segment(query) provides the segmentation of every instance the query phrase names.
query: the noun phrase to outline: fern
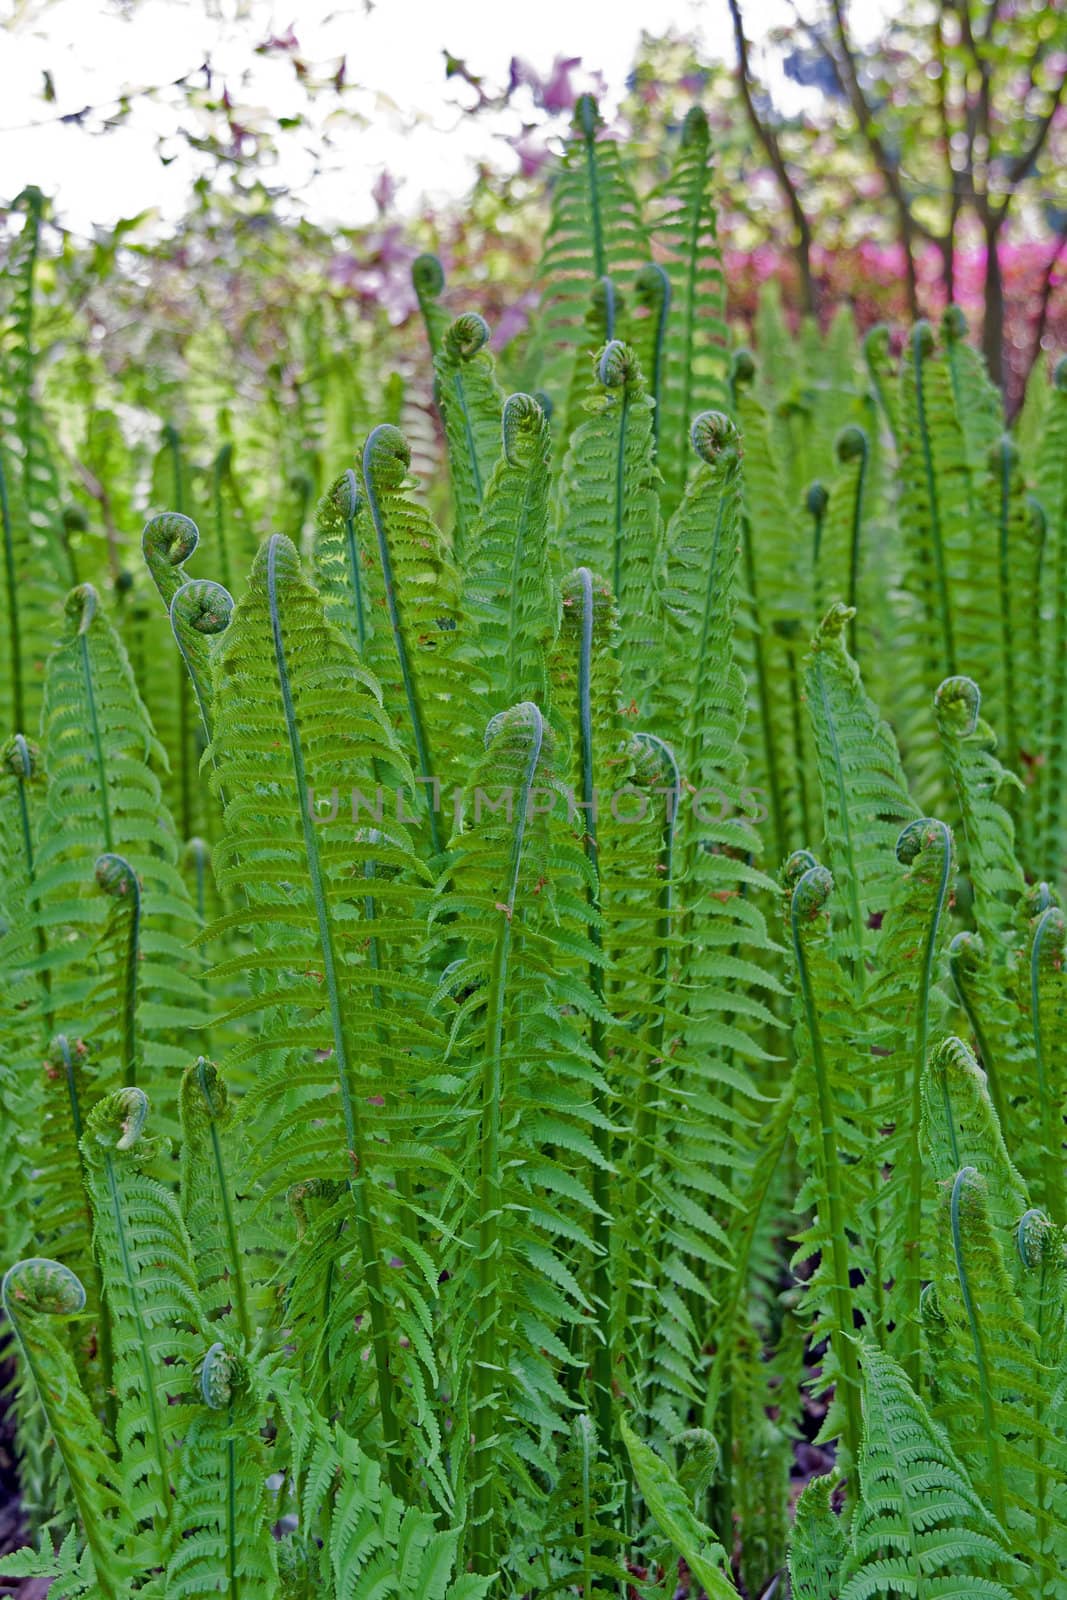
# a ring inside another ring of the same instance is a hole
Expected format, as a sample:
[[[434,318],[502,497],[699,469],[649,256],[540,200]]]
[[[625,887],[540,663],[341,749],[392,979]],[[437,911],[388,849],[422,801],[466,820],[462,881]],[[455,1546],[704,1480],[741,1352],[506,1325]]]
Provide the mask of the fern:
[[[452,552],[460,561],[483,501],[488,480],[497,457],[504,397],[494,377],[492,359],[486,348],[490,335],[489,327],[477,313],[468,313],[454,320],[445,334],[440,351],[435,355],[436,399],[443,418],[452,480],[455,521]]]
[[[589,419],[574,432],[563,470],[563,499],[560,540],[566,554],[606,577],[619,609],[619,648],[625,687],[633,694],[640,694],[656,644],[657,607],[655,591],[663,550],[657,490],[659,481],[654,462],[651,401],[631,350],[617,340],[605,346],[597,358],[593,385],[586,406]]]
[[[662,380],[654,383],[652,368],[648,373],[656,400],[657,461],[664,480],[663,509],[668,518],[682,497],[690,465],[689,432],[694,415],[707,409],[722,409],[726,400],[727,341],[724,276],[718,239],[708,118],[702,108],[693,105],[685,116],[671,174],[650,199],[650,231],[653,243],[664,251],[664,267],[670,292],[664,331],[660,332]]]
[[[552,212],[540,268],[545,287],[539,330],[544,352],[543,384],[556,403],[566,391],[575,336],[581,325],[593,285],[606,278],[623,294],[628,293],[635,275],[648,258],[648,246],[639,208],[618,143],[603,136],[603,124],[595,100],[587,93],[576,100],[571,138],[554,188]]]
[[[884,1353],[868,1346],[862,1352],[865,1437],[859,1464],[861,1495],[851,1525],[851,1547],[841,1574],[840,1600],[867,1600],[871,1596],[927,1592],[960,1600],[981,1595],[988,1600],[1010,1600],[1017,1571],[1010,1559],[1003,1530],[992,1517],[946,1439],[915,1394],[900,1368]]]

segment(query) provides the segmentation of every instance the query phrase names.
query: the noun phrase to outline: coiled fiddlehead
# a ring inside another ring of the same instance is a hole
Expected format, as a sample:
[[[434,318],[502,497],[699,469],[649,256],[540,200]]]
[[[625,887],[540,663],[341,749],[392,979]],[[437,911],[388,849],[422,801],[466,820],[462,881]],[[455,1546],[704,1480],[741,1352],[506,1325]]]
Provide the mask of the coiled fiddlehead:
[[[412,282],[426,331],[431,358],[437,355],[442,343],[448,320],[446,312],[439,302],[445,287],[445,275],[440,261],[436,256],[426,253],[418,256],[412,264],[411,273]]]
[[[67,1317],[79,1314],[86,1306],[86,1292],[79,1278],[68,1268],[59,1262],[45,1258],[29,1258],[13,1265],[5,1274],[0,1287],[0,1297],[6,1317],[17,1327],[21,1317],[43,1315]]]
[[[230,624],[235,603],[228,590],[210,579],[195,579],[184,583],[174,591],[169,608],[171,627],[194,688],[206,739],[210,743],[213,736],[210,684],[210,645]]]
[[[517,468],[528,468],[540,459],[540,443],[546,413],[536,397],[517,391],[506,398],[502,412],[502,450],[508,465]]]
[[[957,675],[944,679],[935,693],[935,707],[938,718],[960,738],[970,737],[977,727],[981,706],[981,693],[977,684],[969,677]]]
[[[147,565],[165,606],[169,606],[174,594],[186,580],[182,565],[195,553],[199,543],[199,529],[192,519],[180,512],[171,511],[158,514],[147,522],[142,533],[142,551]]]
[[[29,1258],[9,1267],[0,1285],[0,1301],[38,1395],[67,1476],[93,1562],[94,1590],[105,1600],[118,1600],[129,1594],[130,1566],[121,1550],[125,1538],[132,1532],[115,1479],[115,1466],[98,1419],[81,1386],[64,1334],[56,1331],[50,1323],[78,1317],[86,1307],[86,1292],[79,1278],[64,1264],[45,1258]]]
[[[730,461],[740,456],[741,450],[740,436],[735,425],[729,417],[717,410],[706,410],[693,419],[690,430],[692,448],[701,461],[711,466]]]
[[[199,1387],[203,1402],[213,1410],[224,1410],[231,1406],[235,1398],[247,1388],[249,1375],[246,1360],[227,1350],[222,1342],[218,1341],[206,1352],[201,1368]]]
[[[462,361],[469,361],[489,343],[491,333],[487,321],[479,313],[469,312],[460,315],[450,325],[445,337],[445,348],[446,352]]]

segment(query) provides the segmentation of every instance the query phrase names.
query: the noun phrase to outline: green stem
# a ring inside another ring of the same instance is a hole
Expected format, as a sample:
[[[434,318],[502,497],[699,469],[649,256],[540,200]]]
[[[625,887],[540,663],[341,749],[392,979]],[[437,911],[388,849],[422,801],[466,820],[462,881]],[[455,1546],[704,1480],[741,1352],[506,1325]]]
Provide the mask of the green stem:
[[[798,916],[798,894],[822,869],[814,866],[804,873],[793,890],[790,913],[790,928],[804,1012],[811,1044],[818,1111],[822,1163],[821,1186],[827,1200],[833,1276],[832,1293],[835,1325],[830,1335],[844,1393],[844,1433],[850,1471],[855,1474],[862,1434],[858,1364],[853,1336],[854,1320],[849,1271],[848,1246],[840,1177],[840,1167],[833,1092],[825,1058],[821,1029]]]
[[[914,373],[918,432],[921,444],[924,474],[930,513],[930,530],[938,595],[938,615],[941,626],[945,669],[941,676],[951,676],[956,674],[954,637],[936,475],[933,460],[923,381],[922,325],[912,334],[912,357]]]
[[[1002,1528],[1007,1528],[1006,1512],[1000,1451],[1000,1441],[990,1383],[989,1360],[985,1345],[984,1332],[974,1304],[963,1249],[960,1213],[961,1188],[979,1175],[974,1167],[964,1167],[957,1174],[953,1184],[950,1203],[951,1236],[958,1278],[978,1373],[984,1432],[990,1467],[990,1485],[994,1513]]]
[[[532,730],[529,759],[517,800],[518,813],[512,837],[505,897],[497,913],[497,928],[491,963],[486,1006],[485,1041],[481,1075],[482,1130],[478,1200],[479,1232],[476,1292],[473,1309],[477,1323],[471,1378],[471,1430],[475,1480],[472,1498],[472,1557],[475,1571],[486,1574],[495,1570],[492,1516],[496,1495],[493,1465],[481,1459],[496,1431],[495,1419],[487,1415],[500,1358],[500,1342],[497,1330],[502,1175],[501,1154],[501,1110],[504,1092],[503,1075],[504,1026],[512,924],[530,795],[543,749],[544,727],[540,711],[531,704]]]
[[[1044,1155],[1045,1192],[1043,1198],[1045,1208],[1052,1217],[1062,1217],[1064,1204],[1063,1161],[1063,1118],[1051,1080],[1049,1055],[1042,1018],[1040,957],[1047,930],[1051,923],[1061,924],[1062,914],[1057,906],[1050,906],[1041,915],[1034,932],[1030,961],[1031,1003],[1035,1074],[1039,1104],[1039,1118]],[[1054,975],[1055,981],[1063,981],[1058,971]]]
[[[357,1111],[358,1089],[349,1059],[347,1031],[331,920],[316,833],[309,809],[304,753],[291,690],[278,601],[276,564],[280,536],[274,535],[269,543],[267,570],[268,597],[274,653],[296,785],[306,860],[319,937],[350,1170],[349,1186],[354,1208],[357,1238],[367,1289],[383,1436],[390,1485],[397,1495],[404,1493],[404,1482],[398,1455],[399,1441],[389,1360],[389,1336],[379,1259],[376,1245],[366,1173],[363,1132]]]
[[[393,574],[391,556],[381,508],[374,480],[373,461],[375,447],[382,433],[389,425],[376,427],[367,438],[363,456],[364,481],[376,534],[387,605],[420,771],[416,776],[430,788],[427,804],[431,842],[434,854],[440,855],[442,846],[433,795],[433,773],[428,742],[425,735],[421,708],[409,658],[401,620],[400,607]]]
[[[0,453],[0,521],[3,533],[5,582],[7,597],[7,614],[9,641],[12,705],[12,719],[15,729],[21,729],[26,723],[25,709],[18,579],[14,548],[14,537],[3,457]]]

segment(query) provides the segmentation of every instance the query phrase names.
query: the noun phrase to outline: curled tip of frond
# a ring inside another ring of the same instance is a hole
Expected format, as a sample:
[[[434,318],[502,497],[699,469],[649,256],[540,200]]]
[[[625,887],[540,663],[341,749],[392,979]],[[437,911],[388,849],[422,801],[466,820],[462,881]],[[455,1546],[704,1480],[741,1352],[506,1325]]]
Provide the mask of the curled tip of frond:
[[[644,731],[633,734],[627,749],[633,763],[634,781],[649,784],[666,780],[674,790],[680,786],[680,772],[672,746],[657,735]]]
[[[952,848],[952,831],[939,819],[924,817],[912,821],[906,825],[897,838],[895,849],[896,858],[903,866],[910,866],[917,860],[923,850],[938,844],[943,850]]]
[[[1050,905],[1039,916],[1034,931],[1032,958],[1040,971],[1059,972],[1063,970],[1067,940],[1067,921],[1059,905]]]
[[[948,950],[950,964],[954,971],[971,972],[978,970],[985,962],[985,948],[980,935],[971,930],[964,930],[954,936],[949,945]]]
[[[210,858],[210,847],[206,841],[198,836],[193,836],[186,843],[183,853],[183,859],[187,864],[195,866],[206,865]]]
[[[919,1298],[919,1321],[926,1326],[944,1322],[944,1315],[941,1309],[935,1286],[932,1282],[923,1286]]]
[[[1053,373],[1053,386],[1058,390],[1063,391],[1067,391],[1067,356],[1063,356],[1057,361]]]
[[[142,1090],[133,1086],[127,1086],[104,1097],[91,1112],[88,1125],[87,1142],[90,1152],[96,1147],[124,1152],[134,1147],[143,1132],[149,1109],[148,1098]]]
[[[965,339],[968,332],[968,323],[966,315],[960,306],[953,304],[946,308],[943,314],[941,323],[943,335],[948,342],[955,342]]]
[[[24,1312],[63,1316],[77,1315],[85,1308],[86,1292],[79,1278],[68,1266],[48,1258],[28,1258],[12,1265],[5,1274],[0,1287],[0,1298],[9,1315]]]
[[[657,263],[647,263],[639,272],[634,282],[638,303],[646,307],[656,308],[662,305],[670,294],[670,280],[664,268]]]
[[[438,257],[429,252],[418,255],[412,264],[411,273],[413,286],[418,296],[436,298],[444,289],[445,277],[442,265]]]
[[[612,626],[616,619],[615,599],[609,582],[586,567],[577,567],[565,576],[561,585],[562,625],[565,629],[576,625],[580,627],[588,606],[592,608],[593,637],[598,643],[604,639],[603,629]]]
[[[684,148],[698,143],[707,145],[710,135],[709,123],[706,113],[700,105],[693,105],[688,110],[683,122],[681,138],[681,143]]]
[[[247,1365],[241,1357],[228,1351],[221,1341],[212,1345],[205,1355],[200,1374],[200,1392],[205,1404],[215,1410],[225,1409],[231,1402],[235,1395],[247,1385],[248,1378]]]
[[[981,706],[981,693],[977,684],[969,677],[958,675],[944,679],[935,693],[934,703],[939,725],[949,729],[961,737],[967,737],[976,730]]]
[[[145,525],[142,535],[142,551],[150,566],[154,560],[161,560],[172,566],[179,566],[193,554],[199,542],[199,531],[195,522],[186,515],[176,512],[164,512],[150,519]]]
[[[735,385],[747,385],[755,379],[757,368],[756,360],[751,351],[746,348],[740,348],[733,353],[730,365],[730,381]]]
[[[855,607],[850,607],[839,601],[835,601],[830,606],[819,625],[813,638],[811,647],[814,652],[828,645],[835,645],[844,638],[848,625],[856,614]]]
[[[954,1035],[949,1035],[939,1040],[930,1053],[929,1062],[931,1071],[935,1073],[946,1073],[953,1070],[967,1074],[977,1071],[977,1061],[972,1051],[965,1041]]]
[[[835,451],[838,461],[843,464],[866,456],[868,451],[868,438],[864,429],[858,425],[850,424],[840,430],[835,441]]]
[[[1040,915],[1050,907],[1059,903],[1057,895],[1046,881],[1042,880],[1030,886],[1026,892],[1026,903],[1028,916],[1032,919]]]
[[[227,441],[221,445],[215,456],[214,465],[215,471],[219,473],[226,472],[232,465],[234,450],[232,442]]]
[[[84,583],[78,585],[68,593],[65,604],[65,614],[73,621],[77,621],[79,634],[85,634],[89,629],[95,616],[99,603],[99,595],[91,583]]]
[[[881,323],[870,328],[863,341],[863,347],[864,353],[868,360],[876,360],[889,353],[891,341],[891,330],[887,324]]]
[[[494,715],[487,724],[484,737],[484,745],[487,750],[502,735],[520,733],[536,740],[544,737],[545,726],[540,709],[532,701],[523,701]]]
[[[210,579],[194,579],[180,587],[171,600],[170,614],[174,626],[180,623],[202,634],[212,636],[224,632],[233,617],[234,601],[228,590],[222,585]]]
[[[347,1187],[342,1180],[318,1177],[302,1180],[291,1185],[287,1191],[286,1199],[302,1237],[308,1225],[308,1201],[313,1200],[321,1200],[329,1206]]]
[[[502,444],[504,457],[511,467],[533,466],[538,457],[538,443],[545,421],[545,413],[537,398],[528,394],[519,392],[507,396],[502,411]]]
[[[737,454],[740,448],[740,437],[736,427],[729,417],[720,411],[708,410],[697,415],[691,424],[690,433],[691,444],[696,454],[709,465],[713,465],[728,453]]]
[[[973,1217],[984,1208],[988,1192],[988,1186],[985,1179],[974,1165],[967,1165],[959,1169],[952,1183],[950,1194],[950,1206],[953,1219],[959,1217],[965,1220],[969,1217]]]
[[[27,780],[37,775],[40,770],[40,751],[37,745],[27,740],[23,734],[17,732],[3,748],[3,752],[0,761],[4,771],[17,778]]]
[[[813,852],[805,848],[801,848],[790,854],[782,865],[779,876],[783,889],[790,894],[800,879],[808,871],[820,865],[818,859]]]
[[[803,872],[792,888],[791,901],[791,914],[797,922],[812,922],[819,916],[825,907],[834,886],[834,880],[829,870],[817,863]]]
[[[84,508],[76,505],[69,505],[63,508],[61,515],[64,531],[68,534],[87,530],[89,525],[88,516]]]
[[[1040,1267],[1048,1246],[1053,1238],[1053,1228],[1047,1216],[1037,1208],[1031,1208],[1025,1212],[1018,1224],[1016,1232],[1016,1244],[1019,1256],[1025,1267],[1032,1268]]]
[[[364,449],[363,464],[365,481],[374,477],[396,487],[401,483],[411,463],[410,445],[401,430],[392,424],[384,423],[374,428],[368,436]]]
[[[550,395],[545,390],[534,390],[532,397],[540,407],[546,420],[550,422],[554,409],[554,404]]]
[[[634,375],[636,370],[636,362],[633,352],[622,340],[611,340],[600,353],[597,359],[596,374],[599,382],[610,389],[624,386]]]
[[[935,338],[930,322],[921,319],[913,328],[911,337],[913,354],[916,359],[924,359],[930,356],[935,348]]]
[[[460,315],[451,323],[445,335],[445,348],[449,354],[462,360],[469,360],[490,342],[490,328],[484,317],[476,312],[468,312]]]
[[[118,897],[136,897],[138,886],[137,878],[133,868],[125,858],[113,852],[104,852],[97,858],[94,867],[94,875],[97,886],[106,893]]]
[[[1004,433],[990,448],[988,460],[991,468],[995,471],[1000,471],[1004,469],[1013,470],[1019,460],[1019,450],[1017,445],[1010,435]]]
[[[334,492],[338,509],[345,518],[352,519],[357,515],[360,507],[360,491],[357,477],[353,469],[347,468],[341,475],[334,487]]]
[[[591,138],[595,133],[601,121],[597,102],[594,96],[588,93],[582,93],[575,102],[573,121],[574,129],[581,133],[587,138]]]
[[[815,481],[808,488],[805,499],[806,508],[809,514],[816,518],[824,517],[829,504],[829,493],[822,481]]]
[[[182,1081],[183,1106],[187,1109],[206,1113],[209,1119],[215,1120],[223,1117],[228,1109],[228,1095],[225,1083],[215,1063],[202,1056],[184,1071]]]
[[[1031,533],[1039,541],[1043,541],[1047,531],[1047,518],[1044,508],[1039,500],[1032,494],[1028,494],[1026,500]]]

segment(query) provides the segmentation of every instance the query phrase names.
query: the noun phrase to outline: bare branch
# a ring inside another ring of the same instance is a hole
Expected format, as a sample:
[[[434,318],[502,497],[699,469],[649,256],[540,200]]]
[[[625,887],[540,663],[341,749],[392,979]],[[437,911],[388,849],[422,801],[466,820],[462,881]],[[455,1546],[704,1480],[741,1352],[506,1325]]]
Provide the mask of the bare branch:
[[[810,313],[815,309],[814,283],[811,266],[811,227],[802,205],[797,188],[788,170],[775,130],[759,116],[753,93],[753,81],[747,42],[738,0],[728,0],[733,24],[737,54],[739,83],[749,122],[770,163],[792,216],[796,235],[795,251],[801,278],[801,287],[804,310]]]

